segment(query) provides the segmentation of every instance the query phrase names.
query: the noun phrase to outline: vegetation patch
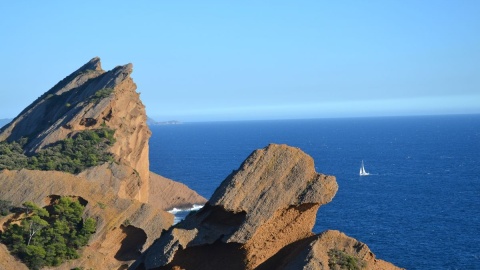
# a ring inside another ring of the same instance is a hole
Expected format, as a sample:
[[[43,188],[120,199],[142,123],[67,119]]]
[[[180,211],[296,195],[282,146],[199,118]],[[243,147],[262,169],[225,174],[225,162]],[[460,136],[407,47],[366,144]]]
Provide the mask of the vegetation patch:
[[[91,102],[94,103],[95,103],[111,95],[112,92],[113,94],[114,89],[112,88],[103,88],[99,90],[95,92],[96,93],[92,95]]]
[[[358,270],[363,269],[365,266],[365,262],[361,261],[360,259],[350,255],[343,251],[335,249],[331,249],[328,251],[329,261],[329,267],[332,269],[339,269]]]
[[[91,236],[95,232],[96,226],[96,221],[91,218],[81,219],[85,208],[79,202],[68,197],[61,197],[51,205],[45,208],[41,208],[31,202],[25,202],[22,209],[23,213],[19,216],[19,222],[12,222],[0,236],[0,241],[6,245],[12,254],[16,256],[21,260],[31,269],[39,269],[45,266],[57,266],[67,260],[79,258],[78,250],[87,244]]]
[[[71,138],[67,138],[41,150],[33,156],[25,156],[23,147],[28,141],[24,138],[16,142],[0,142],[0,169],[18,170],[24,168],[34,170],[54,170],[67,172],[75,174],[80,172],[89,167],[100,165],[106,162],[113,161],[113,155],[106,150],[115,143],[114,130],[105,127],[95,130],[85,130],[78,133]]]
[[[106,208],[106,204],[101,202],[97,202],[97,204],[101,209],[105,209]]]

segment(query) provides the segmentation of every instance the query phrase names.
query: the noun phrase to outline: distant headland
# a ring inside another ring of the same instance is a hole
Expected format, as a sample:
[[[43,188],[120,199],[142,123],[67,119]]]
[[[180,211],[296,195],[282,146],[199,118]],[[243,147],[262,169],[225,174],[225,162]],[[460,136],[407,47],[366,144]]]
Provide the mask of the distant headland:
[[[175,120],[164,121],[160,121],[160,122],[153,119],[147,116],[147,125],[151,126],[156,125],[175,125],[182,124],[182,122]]]

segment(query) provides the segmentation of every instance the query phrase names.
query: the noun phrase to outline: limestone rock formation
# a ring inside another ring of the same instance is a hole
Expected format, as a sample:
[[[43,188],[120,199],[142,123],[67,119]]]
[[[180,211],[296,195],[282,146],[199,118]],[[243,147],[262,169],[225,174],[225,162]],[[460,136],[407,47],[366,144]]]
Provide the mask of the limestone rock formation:
[[[12,205],[19,206],[26,201],[31,201],[41,206],[47,206],[52,196],[70,196],[79,197],[87,203],[85,215],[94,218],[97,222],[96,232],[89,244],[83,251],[80,259],[62,264],[58,269],[70,269],[78,266],[82,266],[87,269],[92,267],[96,269],[100,265],[104,265],[106,269],[113,269],[132,260],[137,258],[141,251],[153,242],[155,238],[160,236],[161,231],[170,227],[173,222],[173,215],[149,204],[142,203],[135,200],[119,198],[112,190],[105,187],[96,182],[67,173],[54,171],[36,171],[26,170],[14,171],[2,170],[0,174],[0,182],[2,187],[0,199],[10,201]],[[147,237],[136,247],[129,247],[132,230],[141,232]],[[8,220],[10,216],[0,218],[0,226]],[[122,255],[122,251],[129,256]]]
[[[183,184],[166,178],[157,174],[150,172],[149,197],[149,204],[154,205],[160,207],[164,210],[170,210],[174,208],[185,209],[192,208],[193,205],[204,205],[207,200],[194,191],[189,188]]]
[[[101,127],[108,127],[115,130],[116,143],[108,150],[113,153],[118,163],[132,168],[138,177],[123,178],[130,181],[117,186],[138,186],[134,192],[129,194],[119,189],[119,194],[144,202],[148,202],[149,167],[148,150],[148,141],[151,133],[146,123],[145,107],[141,102],[134,83],[130,76],[133,69],[132,64],[117,67],[110,71],[101,70],[100,58],[96,57],[58,83],[24,110],[12,121],[0,130],[0,140],[14,141],[26,136],[29,140],[25,148],[26,153],[33,153],[60,140],[74,136],[77,132],[87,129],[97,129]]]
[[[362,269],[377,270],[395,270],[400,269],[392,264],[375,258],[375,256],[370,250],[367,245],[338,231],[333,230],[329,230],[319,234],[296,242],[280,251],[274,256],[256,268],[259,270],[267,270],[271,269],[284,270],[311,269],[309,270],[336,269],[341,269],[342,261],[341,255],[343,258],[343,263],[348,262],[357,266]],[[332,252],[337,251],[341,256],[334,257]]]
[[[332,200],[338,188],[335,177],[316,173],[313,159],[299,149],[283,145],[272,144],[267,147],[253,152],[240,167],[224,180],[204,207],[164,233],[129,269],[281,269],[330,269],[328,263],[324,264],[326,255],[330,249],[336,249],[353,254],[371,265],[391,265],[375,259],[366,246],[342,234],[329,232],[316,236],[312,232],[318,208]]]
[[[14,119],[0,130],[0,140],[15,141],[27,136],[28,141],[24,148],[25,154],[33,154],[50,145],[67,138],[71,138],[81,131],[108,127],[114,130],[115,143],[107,150],[113,154],[114,161],[87,168],[76,175],[60,171],[14,170],[0,170],[0,200],[10,201],[16,207],[27,201],[31,201],[42,207],[50,204],[53,198],[60,196],[70,196],[79,198],[86,203],[84,216],[94,218],[97,223],[96,231],[87,247],[80,251],[81,258],[69,261],[53,269],[71,269],[77,267],[88,269],[123,269],[136,260],[145,249],[165,230],[173,224],[174,216],[165,211],[174,207],[190,206],[194,204],[204,204],[206,200],[184,185],[149,172],[148,141],[151,133],[146,123],[145,108],[141,102],[134,83],[130,76],[132,72],[132,64],[119,66],[110,71],[101,70],[100,58],[94,58],[79,69],[68,76],[26,108]],[[6,247],[0,244],[0,269],[25,269],[24,265],[7,252]],[[0,217],[0,231],[5,229],[5,223],[10,222],[15,215],[11,214],[5,217]],[[153,197],[149,203],[149,196]]]

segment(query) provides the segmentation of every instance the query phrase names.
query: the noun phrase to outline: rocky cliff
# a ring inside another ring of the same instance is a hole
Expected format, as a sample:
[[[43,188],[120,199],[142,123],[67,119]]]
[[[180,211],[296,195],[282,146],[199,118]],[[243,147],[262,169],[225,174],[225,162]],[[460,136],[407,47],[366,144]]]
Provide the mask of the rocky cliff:
[[[50,206],[58,196],[71,196],[85,205],[84,217],[94,218],[97,224],[96,231],[88,245],[81,252],[81,257],[51,269],[71,269],[77,267],[88,269],[326,269],[340,269],[347,263],[359,268],[376,269],[400,269],[391,264],[377,259],[366,245],[337,231],[329,231],[316,235],[312,232],[318,208],[331,201],[338,188],[335,177],[317,173],[312,158],[296,148],[273,144],[252,153],[237,170],[225,179],[202,209],[189,215],[184,221],[172,227],[173,216],[165,211],[174,207],[187,207],[193,204],[204,204],[206,200],[185,186],[150,172],[148,168],[148,141],[150,132],[146,124],[145,109],[136,92],[136,86],[131,77],[132,65],[119,66],[110,71],[102,71],[99,58],[95,58],[68,76],[40,97],[0,131],[0,141],[23,141],[24,154],[35,155],[66,139],[72,139],[86,130],[100,130],[104,128],[115,130],[113,143],[106,149],[113,156],[113,160],[89,167],[75,174],[57,171],[19,170],[0,170],[0,200],[10,201],[15,207],[28,200],[42,206]],[[25,269],[22,264],[0,244],[0,269]],[[16,214],[0,217],[0,231],[15,220]]]
[[[244,162],[239,169],[224,180],[204,207],[196,213],[190,215],[183,221],[167,231],[154,243],[130,269],[338,269],[341,259],[358,261],[358,265],[381,269],[399,269],[393,265],[376,259],[367,246],[338,232],[330,231],[315,236],[312,232],[318,208],[331,201],[338,188],[335,177],[316,173],[313,159],[299,149],[283,145],[272,144],[265,148],[253,152]],[[337,262],[335,256],[340,257]]]
[[[199,205],[203,205],[206,203],[206,199],[202,197],[197,193],[189,188],[183,184],[166,178],[157,174],[150,172],[149,198],[149,204],[160,206],[164,210],[170,210],[174,208],[185,209],[192,208],[193,204]]]
[[[94,58],[64,79],[36,100],[7,125],[0,129],[0,141],[17,141],[24,137],[29,140],[22,146],[26,155],[33,155],[63,140],[72,138],[86,130],[99,130],[105,128],[115,130],[113,144],[106,149],[113,157],[112,161],[92,166],[76,174],[58,171],[20,170],[0,170],[0,200],[9,201],[14,206],[19,206],[26,201],[31,201],[40,206],[49,206],[53,199],[62,196],[78,198],[86,205],[84,216],[94,218],[97,223],[96,231],[88,246],[81,251],[81,258],[65,263],[54,269],[71,269],[77,267],[88,269],[119,269],[124,268],[139,257],[140,253],[173,224],[173,215],[164,211],[176,207],[190,206],[194,204],[204,204],[206,200],[184,185],[149,172],[148,141],[151,133],[146,123],[145,108],[139,98],[135,84],[130,76],[132,72],[132,64],[119,66],[110,71],[101,70],[100,58]],[[5,246],[0,245],[0,269],[23,269],[27,267],[10,255]],[[0,232],[15,218],[15,213],[0,218]]]
[[[15,141],[23,137],[28,138],[28,142],[24,147],[26,154],[32,154],[63,139],[72,137],[80,131],[88,129],[92,130],[102,127],[107,127],[115,130],[115,143],[108,151],[113,154],[117,163],[131,168],[138,177],[124,178],[120,180],[119,195],[133,198],[143,202],[148,202],[149,167],[148,150],[148,140],[151,133],[146,123],[145,107],[140,101],[135,84],[130,76],[133,69],[132,64],[117,67],[109,71],[102,70],[99,58],[94,58],[58,83],[24,110],[12,121],[0,130],[0,140]],[[133,192],[123,192],[135,185],[139,187]]]
[[[35,171],[27,170],[13,171],[3,170],[0,174],[0,182],[2,186],[0,197],[3,200],[11,201],[13,205],[19,206],[26,201],[32,201],[38,205],[45,206],[49,205],[51,199],[57,196],[71,196],[81,198],[86,205],[85,216],[94,218],[97,222],[96,232],[88,245],[83,251],[80,259],[62,264],[58,269],[70,269],[77,266],[82,266],[86,268],[96,268],[100,265],[104,265],[106,270],[116,268],[137,257],[142,248],[146,248],[163,230],[171,226],[173,219],[172,215],[152,205],[139,202],[135,200],[119,198],[112,190],[105,187],[96,182],[77,176],[62,172],[50,171]],[[133,237],[138,237],[137,233],[144,236],[135,247],[128,246]],[[0,225],[9,220],[11,216],[0,218]]]

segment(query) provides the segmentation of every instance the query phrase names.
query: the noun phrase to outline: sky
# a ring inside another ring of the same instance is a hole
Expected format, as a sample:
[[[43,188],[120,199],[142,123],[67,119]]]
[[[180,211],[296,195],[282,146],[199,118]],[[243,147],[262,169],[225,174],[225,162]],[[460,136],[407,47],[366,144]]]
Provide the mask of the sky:
[[[95,56],[100,57],[105,71],[131,62],[134,67],[133,77],[149,116],[158,121],[175,120],[183,122],[346,117],[480,113],[480,0],[444,0],[299,1],[204,1],[1,1],[0,6],[0,53],[2,62],[0,66],[0,118],[13,118],[40,95]]]

